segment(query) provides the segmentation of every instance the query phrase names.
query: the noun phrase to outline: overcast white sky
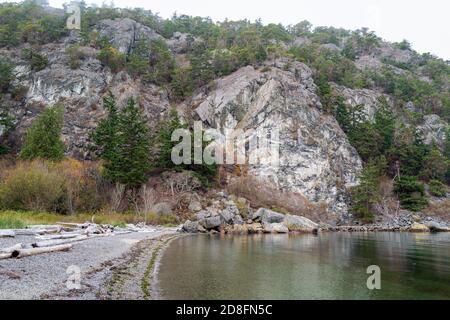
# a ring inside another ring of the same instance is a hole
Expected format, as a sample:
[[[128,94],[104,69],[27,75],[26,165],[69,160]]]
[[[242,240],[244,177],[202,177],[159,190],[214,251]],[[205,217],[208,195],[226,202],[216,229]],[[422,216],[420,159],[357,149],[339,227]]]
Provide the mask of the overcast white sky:
[[[227,18],[234,20],[246,18],[252,20],[260,18],[266,23],[294,24],[302,20],[308,20],[316,26],[322,25],[355,29],[367,27],[374,31],[383,38],[390,41],[399,41],[406,39],[412,42],[414,49],[420,52],[430,52],[450,61],[450,0],[444,0],[283,0],[153,0],[149,1],[141,0],[113,0],[116,7],[139,7],[149,9],[163,17],[169,17],[174,13],[204,16],[208,16],[217,21]],[[59,7],[69,0],[50,0],[50,5]],[[84,0],[88,3],[102,4],[103,0]]]

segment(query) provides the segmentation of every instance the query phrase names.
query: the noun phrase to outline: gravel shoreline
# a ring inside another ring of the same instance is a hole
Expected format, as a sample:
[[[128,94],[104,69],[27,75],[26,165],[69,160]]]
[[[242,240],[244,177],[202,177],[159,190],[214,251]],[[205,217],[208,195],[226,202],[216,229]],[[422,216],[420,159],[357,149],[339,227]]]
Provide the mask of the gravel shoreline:
[[[44,254],[20,259],[14,259],[0,260],[0,300],[65,299],[103,299],[102,293],[105,289],[105,283],[113,273],[114,269],[129,257],[132,249],[142,242],[177,234],[176,230],[172,228],[158,228],[154,232],[146,233],[134,233],[109,237],[103,237],[86,240],[75,244],[70,251]],[[77,290],[67,288],[68,279],[73,273],[67,271],[70,266],[74,270],[81,270],[81,288]],[[28,243],[33,241],[35,237],[27,236],[17,236],[13,238],[0,238],[0,247],[8,247],[21,242]]]

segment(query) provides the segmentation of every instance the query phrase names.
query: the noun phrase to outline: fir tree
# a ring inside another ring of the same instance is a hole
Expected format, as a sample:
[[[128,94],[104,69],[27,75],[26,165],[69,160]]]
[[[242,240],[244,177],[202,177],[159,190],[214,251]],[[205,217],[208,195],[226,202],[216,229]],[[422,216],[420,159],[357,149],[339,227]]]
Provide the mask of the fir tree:
[[[364,169],[360,177],[360,184],[354,188],[352,195],[352,199],[353,205],[351,211],[360,219],[366,222],[372,222],[374,217],[373,207],[379,200],[379,169],[374,163],[369,163]]]
[[[418,181],[417,177],[413,176],[400,176],[395,182],[394,191],[398,196],[401,205],[403,209],[414,211],[419,211],[423,209],[428,203],[425,197],[424,185]]]
[[[395,128],[395,120],[394,115],[390,109],[388,104],[385,98],[381,98],[379,107],[375,114],[375,120],[374,127],[378,134],[380,138],[379,150],[381,155],[386,155],[391,148],[394,140]]]
[[[130,99],[125,107],[121,112],[118,120],[117,133],[117,146],[114,155],[110,161],[111,169],[110,174],[115,181],[125,185],[129,188],[134,189],[138,188],[147,181],[146,174],[150,168],[150,149],[149,130],[145,120],[140,110],[135,104],[134,100]]]
[[[100,121],[95,132],[92,134],[91,138],[95,144],[92,147],[98,157],[105,161],[105,175],[115,181],[114,175],[117,170],[118,169],[113,167],[116,163],[113,158],[117,157],[118,135],[118,129],[119,115],[114,96],[110,92],[107,97],[103,98],[104,107],[107,111],[107,117]]]
[[[104,105],[108,112],[107,117],[100,122],[92,137],[94,143],[93,148],[99,158],[104,161],[104,174],[107,179],[115,183],[120,183],[124,185],[129,189],[137,189],[147,181],[146,174],[150,167],[150,150],[149,131],[145,119],[137,106],[135,105],[134,100],[130,99],[125,107],[120,112],[116,106],[115,97],[110,93],[104,100]]]
[[[64,109],[61,107],[52,107],[46,109],[33,123],[28,130],[25,138],[25,142],[20,153],[20,158],[28,160],[39,158],[57,161],[64,159],[64,145],[60,137],[63,124],[63,119]]]

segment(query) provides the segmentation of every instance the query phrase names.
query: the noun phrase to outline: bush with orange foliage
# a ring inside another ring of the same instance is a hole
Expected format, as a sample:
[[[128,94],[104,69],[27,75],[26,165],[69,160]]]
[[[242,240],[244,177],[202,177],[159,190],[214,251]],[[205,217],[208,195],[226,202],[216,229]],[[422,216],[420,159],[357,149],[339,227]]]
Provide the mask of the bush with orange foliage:
[[[81,162],[70,158],[61,162],[56,163],[42,160],[22,161],[12,165],[3,164],[2,171],[0,178],[0,209],[43,211],[65,213],[70,213],[92,211],[99,209],[104,201],[100,190],[102,183],[96,163]]]

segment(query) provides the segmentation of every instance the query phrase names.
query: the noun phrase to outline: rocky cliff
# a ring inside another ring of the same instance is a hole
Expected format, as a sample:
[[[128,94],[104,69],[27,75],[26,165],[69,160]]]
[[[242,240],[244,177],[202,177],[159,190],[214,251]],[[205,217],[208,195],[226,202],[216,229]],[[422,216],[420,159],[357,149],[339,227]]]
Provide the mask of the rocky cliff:
[[[268,180],[280,190],[299,193],[313,203],[324,203],[333,213],[345,214],[348,209],[345,199],[349,188],[356,185],[362,168],[362,161],[333,116],[324,111],[313,76],[314,71],[304,64],[288,58],[278,58],[269,60],[257,68],[250,66],[243,67],[228,75],[215,80],[213,84],[195,91],[194,95],[180,102],[171,100],[165,88],[143,81],[138,77],[133,77],[125,71],[114,73],[97,59],[98,50],[88,46],[80,46],[85,55],[78,69],[69,68],[67,48],[70,43],[77,43],[78,35],[74,32],[67,37],[40,47],[39,52],[48,58],[49,63],[44,69],[36,72],[30,69],[29,63],[21,57],[20,51],[29,45],[25,44],[15,48],[1,49],[1,55],[9,58],[15,64],[16,86],[25,88],[25,93],[19,98],[7,95],[3,103],[14,119],[15,128],[8,138],[17,149],[20,145],[24,132],[33,120],[45,107],[61,103],[65,109],[65,115],[63,132],[67,155],[88,160],[90,155],[86,147],[89,143],[89,136],[105,113],[101,99],[109,91],[116,95],[119,105],[132,96],[139,104],[148,119],[151,128],[155,127],[161,117],[174,105],[189,118],[198,118],[208,127],[219,129],[240,129],[258,132],[264,129],[276,128],[280,129],[280,167],[252,165],[249,169],[251,174]],[[150,28],[128,18],[114,20],[106,19],[97,24],[98,33],[123,54],[131,54],[139,41],[164,40],[176,58],[181,59],[188,42],[187,35],[177,32],[171,39],[166,39]],[[349,88],[337,84],[333,86],[350,105],[363,105],[368,116],[373,119],[378,99],[384,93],[374,90]],[[354,64],[360,68],[377,68],[381,59],[387,58],[402,62],[408,62],[410,58],[408,54],[391,46],[382,45],[376,59],[373,54],[359,57]],[[445,140],[446,122],[436,115],[428,115],[422,125],[425,140],[430,143],[435,139],[441,147]],[[293,42],[297,45],[308,44],[308,39],[299,38]],[[343,50],[335,45],[329,45],[326,50]],[[388,101],[392,100],[390,96],[386,96]]]

